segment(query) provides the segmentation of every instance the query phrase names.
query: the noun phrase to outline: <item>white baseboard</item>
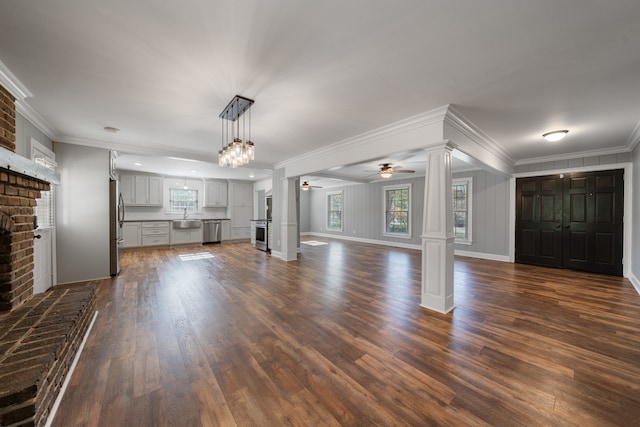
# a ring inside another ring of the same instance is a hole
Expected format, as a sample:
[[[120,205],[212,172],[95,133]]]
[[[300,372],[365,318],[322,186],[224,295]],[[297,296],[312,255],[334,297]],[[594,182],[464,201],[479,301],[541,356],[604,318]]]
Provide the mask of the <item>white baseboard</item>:
[[[632,273],[630,273],[628,277],[628,278],[639,295],[640,293],[640,280]]]
[[[501,255],[475,252],[459,250],[454,250],[454,254],[457,256],[476,258],[481,259],[497,261],[504,262],[510,262],[509,255]]]
[[[408,249],[413,249],[420,250],[422,249],[420,245],[402,243],[400,242],[385,241],[353,237],[341,235],[322,233],[311,232],[303,234],[308,236],[310,235],[329,238],[351,241],[362,243],[396,247]]]

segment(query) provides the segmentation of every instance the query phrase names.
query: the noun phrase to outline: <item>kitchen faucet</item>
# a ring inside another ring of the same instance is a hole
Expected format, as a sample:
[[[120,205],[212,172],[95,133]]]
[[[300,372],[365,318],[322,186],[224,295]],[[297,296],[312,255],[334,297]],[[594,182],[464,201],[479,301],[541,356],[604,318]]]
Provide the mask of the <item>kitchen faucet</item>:
[[[187,208],[185,208],[184,211],[183,219],[185,219],[186,220],[188,215],[187,212]]]

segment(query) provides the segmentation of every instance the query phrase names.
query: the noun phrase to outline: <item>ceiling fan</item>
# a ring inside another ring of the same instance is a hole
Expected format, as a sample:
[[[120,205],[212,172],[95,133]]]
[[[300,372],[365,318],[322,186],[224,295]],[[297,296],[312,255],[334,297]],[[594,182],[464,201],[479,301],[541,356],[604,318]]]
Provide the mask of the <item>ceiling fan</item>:
[[[393,174],[398,173],[414,173],[414,170],[405,169],[401,169],[401,166],[394,167],[389,163],[382,163],[378,165],[381,166],[379,171],[377,173],[380,177],[385,178],[390,178]]]
[[[320,186],[315,186],[311,185],[306,181],[305,181],[301,184],[300,188],[304,191],[308,191],[312,188],[323,188]]]

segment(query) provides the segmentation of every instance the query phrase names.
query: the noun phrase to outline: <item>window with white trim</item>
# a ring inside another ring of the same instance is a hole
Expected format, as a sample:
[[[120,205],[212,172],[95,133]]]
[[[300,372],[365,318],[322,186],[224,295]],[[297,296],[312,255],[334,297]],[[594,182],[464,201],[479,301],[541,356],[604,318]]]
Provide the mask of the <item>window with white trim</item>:
[[[340,190],[340,192],[328,192],[326,198],[327,196],[327,220],[326,224],[327,230],[334,231],[342,231],[343,227],[342,218],[343,220],[343,194]]]
[[[55,197],[54,190],[55,186],[51,185],[49,191],[40,191],[40,198],[36,199],[36,205],[34,210],[35,220],[39,229],[53,228],[55,225],[54,211],[55,207],[54,203]],[[32,138],[31,143],[31,156],[33,161],[51,170],[55,170],[57,166],[54,160],[55,154]]]
[[[472,244],[472,238],[472,177],[466,178],[458,178],[452,180],[453,199],[454,229],[455,243]]]
[[[384,186],[384,204],[385,214],[384,235],[395,237],[411,237],[411,184],[401,184],[403,185]]]
[[[187,189],[169,188],[170,203],[169,208],[170,213],[185,213],[183,212],[191,213],[198,212],[198,190],[192,189]]]

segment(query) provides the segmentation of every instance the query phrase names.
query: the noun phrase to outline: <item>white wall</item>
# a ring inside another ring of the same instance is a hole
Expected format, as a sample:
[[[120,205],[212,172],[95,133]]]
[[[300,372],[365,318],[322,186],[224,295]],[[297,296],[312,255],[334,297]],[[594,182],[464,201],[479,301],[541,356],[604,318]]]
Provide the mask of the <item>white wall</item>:
[[[31,158],[31,138],[33,138],[48,149],[53,151],[53,141],[25,118],[17,112],[16,117],[16,153],[26,158]]]
[[[58,187],[56,196],[57,260],[57,275],[59,284],[78,282],[109,277],[110,273],[109,228],[109,150],[62,143],[54,143],[54,150],[62,184]]]

